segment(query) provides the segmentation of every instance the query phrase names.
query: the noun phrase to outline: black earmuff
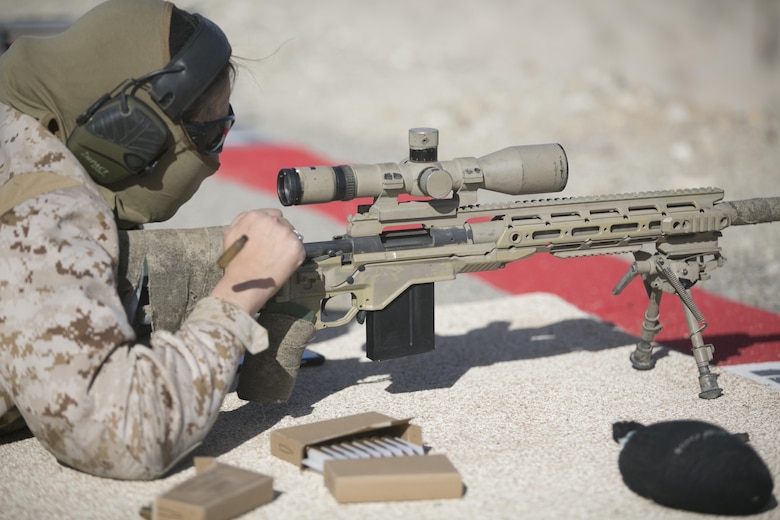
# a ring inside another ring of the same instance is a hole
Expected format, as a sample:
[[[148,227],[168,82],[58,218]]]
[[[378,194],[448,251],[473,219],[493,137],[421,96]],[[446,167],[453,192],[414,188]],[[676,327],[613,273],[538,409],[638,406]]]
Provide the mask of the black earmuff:
[[[170,132],[164,121],[153,109],[133,95],[124,96],[119,95],[105,99],[80,117],[77,126],[68,140],[67,145],[96,182],[102,185],[111,185],[132,175],[141,174],[154,164],[164,151]]]
[[[104,95],[77,119],[77,125],[67,141],[67,145],[94,180],[102,185],[110,185],[134,175],[140,175],[154,168],[159,159],[173,144],[170,130],[163,118],[148,104],[134,94],[148,83],[150,97],[173,123],[179,123],[184,112],[209,86],[229,60],[232,50],[226,37],[216,24],[196,14],[199,21],[194,33],[184,46],[165,67],[137,79],[129,79],[112,92]]]

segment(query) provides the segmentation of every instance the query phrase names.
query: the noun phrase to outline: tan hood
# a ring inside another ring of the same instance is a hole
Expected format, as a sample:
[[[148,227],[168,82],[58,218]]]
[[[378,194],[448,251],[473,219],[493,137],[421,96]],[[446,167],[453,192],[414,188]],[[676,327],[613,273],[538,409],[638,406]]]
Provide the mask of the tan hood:
[[[17,39],[8,51],[0,57],[0,100],[22,112],[44,121],[50,113],[55,117],[65,142],[75,126],[76,118],[98,99],[128,78],[141,76],[166,65],[170,59],[168,48],[168,37],[172,5],[158,0],[111,0],[95,7],[60,35],[46,38],[24,37]]]
[[[157,0],[109,0],[90,11],[62,34],[47,38],[22,37],[16,40],[9,50],[0,57],[0,101],[36,118],[52,130],[56,128],[48,123],[54,119],[60,139],[66,142],[76,126],[76,119],[101,97],[129,78],[137,78],[164,67],[170,60],[168,38],[173,4]],[[141,98],[157,111],[169,127],[175,143],[175,149],[165,156],[151,173],[108,186],[98,186],[115,213],[120,227],[128,228],[140,224],[168,219],[192,196],[204,179],[215,172],[220,165],[216,156],[209,157],[198,154],[181,126],[172,122],[151,100],[145,91]]]

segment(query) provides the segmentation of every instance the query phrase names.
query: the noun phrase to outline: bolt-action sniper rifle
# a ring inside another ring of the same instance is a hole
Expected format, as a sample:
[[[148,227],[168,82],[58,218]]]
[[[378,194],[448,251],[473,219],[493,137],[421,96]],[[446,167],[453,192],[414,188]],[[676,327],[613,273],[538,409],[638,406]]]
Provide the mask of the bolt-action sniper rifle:
[[[375,361],[434,350],[434,282],[454,279],[460,273],[494,270],[537,253],[546,252],[561,258],[631,252],[636,260],[612,291],[617,295],[636,277],[642,277],[649,299],[640,339],[629,359],[637,370],[653,368],[652,342],[659,330],[659,309],[662,293],[675,294],[682,301],[699,375],[700,398],[715,399],[723,393],[709,367],[714,349],[701,338],[707,322],[691,296],[690,288],[725,262],[717,241],[725,227],[780,220],[780,198],[722,202],[723,189],[708,188],[484,204],[476,204],[479,188],[515,195],[562,191],[568,180],[568,162],[562,146],[555,144],[510,147],[480,158],[437,161],[438,131],[420,127],[409,132],[410,157],[402,163],[304,167],[280,170],[277,180],[278,196],[284,206],[374,197],[373,204],[362,206],[351,216],[345,234],[328,241],[305,244],[307,260],[273,298],[277,303],[296,302],[315,312],[317,328],[337,327],[365,317],[367,356]],[[326,321],[325,302],[340,295],[351,295],[351,309],[336,320]],[[401,194],[425,199],[399,201]]]

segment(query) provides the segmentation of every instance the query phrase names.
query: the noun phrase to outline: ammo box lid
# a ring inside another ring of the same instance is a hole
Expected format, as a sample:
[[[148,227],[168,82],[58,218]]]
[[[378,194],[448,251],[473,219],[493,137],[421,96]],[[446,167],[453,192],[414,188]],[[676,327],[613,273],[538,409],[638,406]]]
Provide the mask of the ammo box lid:
[[[279,429],[272,431],[270,437],[272,454],[277,457],[299,466],[305,457],[306,446],[312,446],[346,437],[364,435],[390,435],[397,436],[414,443],[422,445],[422,432],[418,426],[410,424],[410,419],[396,419],[377,412],[368,412],[359,414]]]

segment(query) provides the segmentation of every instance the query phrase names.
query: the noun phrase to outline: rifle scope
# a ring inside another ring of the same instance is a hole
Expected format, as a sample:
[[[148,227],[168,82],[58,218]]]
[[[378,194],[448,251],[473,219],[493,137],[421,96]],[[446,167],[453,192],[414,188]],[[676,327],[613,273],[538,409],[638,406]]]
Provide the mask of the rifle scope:
[[[396,196],[403,194],[440,199],[462,191],[476,192],[479,188],[511,195],[558,192],[565,188],[568,178],[568,164],[565,151],[560,144],[542,144],[509,147],[478,158],[469,157],[437,162],[438,130],[430,128],[414,128],[409,131],[410,158],[400,163],[356,164],[287,168],[280,170],[277,179],[277,192],[280,202],[285,206],[330,202],[338,200],[346,201],[362,197]]]

